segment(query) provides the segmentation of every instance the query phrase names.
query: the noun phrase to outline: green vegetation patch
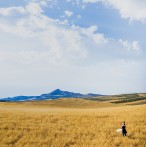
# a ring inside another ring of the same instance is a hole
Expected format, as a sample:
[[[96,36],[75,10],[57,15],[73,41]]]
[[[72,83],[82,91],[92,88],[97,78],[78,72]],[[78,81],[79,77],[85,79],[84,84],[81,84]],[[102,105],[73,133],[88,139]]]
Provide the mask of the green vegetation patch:
[[[123,98],[119,100],[111,102],[112,103],[117,103],[115,104],[122,103],[134,102],[137,101],[146,100],[146,97],[136,96],[138,97],[129,97]]]

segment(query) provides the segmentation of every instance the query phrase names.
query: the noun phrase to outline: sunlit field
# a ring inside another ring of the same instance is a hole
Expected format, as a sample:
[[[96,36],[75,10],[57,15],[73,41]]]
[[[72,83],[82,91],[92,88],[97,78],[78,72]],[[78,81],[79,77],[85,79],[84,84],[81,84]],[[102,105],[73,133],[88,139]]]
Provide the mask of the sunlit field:
[[[140,105],[114,104],[107,102],[101,102],[78,99],[69,99],[71,100],[61,99],[63,100],[51,101],[34,102],[22,103],[0,103],[0,147],[112,147],[116,146],[127,147],[146,147],[146,104]],[[120,128],[123,121],[126,121],[128,136],[124,137],[116,132],[117,129]]]

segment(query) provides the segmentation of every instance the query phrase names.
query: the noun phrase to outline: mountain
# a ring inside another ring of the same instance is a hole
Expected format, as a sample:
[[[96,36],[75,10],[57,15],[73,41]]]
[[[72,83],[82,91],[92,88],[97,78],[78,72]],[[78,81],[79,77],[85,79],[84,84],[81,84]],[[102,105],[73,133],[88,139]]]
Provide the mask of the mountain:
[[[48,94],[44,94],[40,96],[43,96],[47,98],[49,97],[50,98],[57,98],[66,97],[64,98],[69,97],[77,97],[75,98],[79,97],[83,97],[83,94],[70,92],[66,91],[62,91],[59,89],[57,89]]]
[[[39,96],[20,96],[12,97],[4,98],[0,99],[1,102],[8,101],[14,102],[17,101],[29,101],[40,100],[44,100],[64,98],[86,98],[93,97],[102,96],[99,94],[91,94],[93,93],[85,94],[75,93],[73,92],[63,91],[59,89],[57,89],[47,94],[43,94]]]

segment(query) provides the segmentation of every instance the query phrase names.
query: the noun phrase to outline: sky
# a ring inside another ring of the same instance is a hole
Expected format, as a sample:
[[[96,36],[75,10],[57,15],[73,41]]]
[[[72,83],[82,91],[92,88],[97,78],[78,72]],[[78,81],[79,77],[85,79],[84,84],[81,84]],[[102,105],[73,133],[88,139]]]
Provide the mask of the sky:
[[[58,88],[62,90],[84,93],[112,94],[133,93],[146,92],[146,82],[145,78],[146,72],[146,8],[146,0],[71,0],[0,0],[0,96],[1,98],[19,95],[39,95],[43,93],[48,93],[53,90]]]

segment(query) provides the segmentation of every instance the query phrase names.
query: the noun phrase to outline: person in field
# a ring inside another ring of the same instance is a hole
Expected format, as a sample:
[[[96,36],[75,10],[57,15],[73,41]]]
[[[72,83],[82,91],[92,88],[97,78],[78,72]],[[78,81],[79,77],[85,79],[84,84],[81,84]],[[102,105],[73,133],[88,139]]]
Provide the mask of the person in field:
[[[125,122],[122,123],[122,129],[121,127],[122,131],[123,136],[127,136],[127,134]]]

